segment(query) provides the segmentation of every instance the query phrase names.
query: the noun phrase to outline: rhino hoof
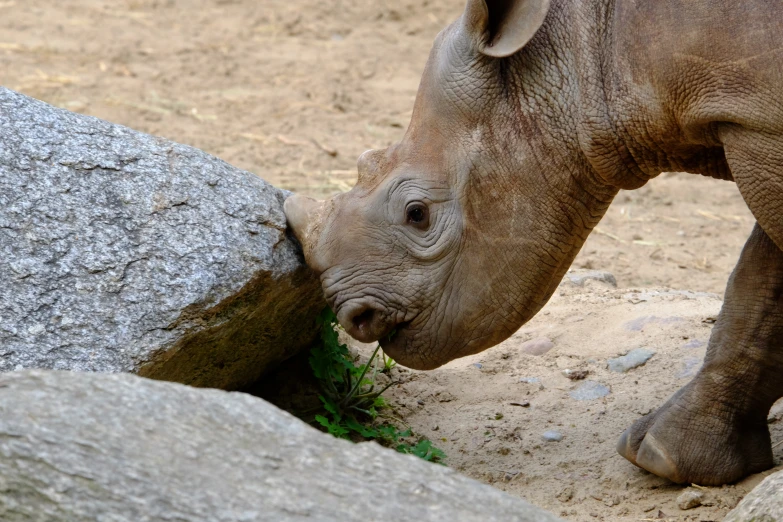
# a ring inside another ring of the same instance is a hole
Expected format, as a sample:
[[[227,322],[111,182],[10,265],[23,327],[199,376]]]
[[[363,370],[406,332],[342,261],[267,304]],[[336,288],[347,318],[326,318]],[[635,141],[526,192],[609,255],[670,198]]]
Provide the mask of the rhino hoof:
[[[686,482],[681,477],[677,467],[667,451],[658,441],[653,435],[648,433],[643,440],[637,454],[635,463],[639,466],[656,475],[678,483]]]
[[[631,443],[631,435],[630,437],[631,428],[627,428],[623,433],[619,439],[616,448],[618,453],[633,464],[637,464],[636,457],[637,459],[637,453],[633,447]]]

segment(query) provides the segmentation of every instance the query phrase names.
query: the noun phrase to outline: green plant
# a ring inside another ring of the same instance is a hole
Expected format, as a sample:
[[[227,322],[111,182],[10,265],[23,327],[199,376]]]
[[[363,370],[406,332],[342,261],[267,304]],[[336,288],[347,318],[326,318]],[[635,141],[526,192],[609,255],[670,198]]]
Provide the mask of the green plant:
[[[336,317],[330,309],[326,308],[319,317],[320,331],[320,342],[311,349],[309,362],[320,388],[319,398],[323,406],[323,412],[315,416],[314,421],[331,434],[340,438],[374,440],[404,453],[415,455],[427,461],[440,462],[446,458],[444,452],[434,447],[429,439],[423,438],[410,442],[406,440],[414,437],[410,427],[402,431],[386,419],[392,418],[380,412],[388,406],[381,394],[396,383],[392,381],[381,387],[375,382],[380,373],[390,374],[396,363],[383,354],[379,358],[380,345],[376,348],[367,362],[357,366],[347,346],[339,342]]]
[[[390,371],[398,364],[390,357],[386,356],[386,354],[382,352],[382,355],[384,367],[382,370],[383,373],[390,373]]]

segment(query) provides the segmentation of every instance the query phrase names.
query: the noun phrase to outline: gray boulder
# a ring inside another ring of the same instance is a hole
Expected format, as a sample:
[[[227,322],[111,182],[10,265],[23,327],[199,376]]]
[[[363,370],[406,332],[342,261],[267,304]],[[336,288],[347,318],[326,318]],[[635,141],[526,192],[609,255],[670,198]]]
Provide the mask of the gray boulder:
[[[766,478],[743,499],[734,510],[730,512],[723,522],[783,522],[783,471],[779,471]]]
[[[35,370],[0,375],[0,520],[7,522],[48,521],[95,521],[128,522],[175,521],[246,522],[304,520],[333,521],[524,521],[551,522],[559,519],[516,498],[462,476],[452,470],[369,443],[354,444],[325,435],[262,400],[245,394],[194,388],[127,375],[81,374]]]
[[[314,339],[314,318],[324,305],[318,282],[304,266],[297,248],[287,236],[282,204],[286,194],[257,178],[203,152],[87,116],[61,110],[0,87],[0,371],[31,368],[133,373],[200,386],[237,389],[256,381],[265,369],[296,353]]]

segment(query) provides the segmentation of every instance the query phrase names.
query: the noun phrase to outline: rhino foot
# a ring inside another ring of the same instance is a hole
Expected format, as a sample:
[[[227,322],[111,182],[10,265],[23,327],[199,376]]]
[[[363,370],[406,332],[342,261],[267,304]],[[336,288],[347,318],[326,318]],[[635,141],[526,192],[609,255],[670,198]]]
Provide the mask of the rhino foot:
[[[676,393],[657,412],[640,419],[623,434],[618,444],[619,453],[633,463],[655,474],[678,483],[693,483],[708,486],[730,483],[773,466],[773,456],[766,418],[772,404],[783,395],[783,253],[757,223],[743,251],[729,282],[723,307],[713,329],[702,369],[691,382]]]
[[[693,483],[705,486],[716,486],[736,481],[749,474],[760,472],[773,466],[773,459],[770,436],[766,421],[766,415],[757,414],[752,416],[736,411],[729,402],[721,403],[714,392],[710,393],[705,377],[701,375],[679,391],[663,406],[655,412],[638,420],[622,434],[617,446],[618,452],[632,463],[654,474],[678,483]]]

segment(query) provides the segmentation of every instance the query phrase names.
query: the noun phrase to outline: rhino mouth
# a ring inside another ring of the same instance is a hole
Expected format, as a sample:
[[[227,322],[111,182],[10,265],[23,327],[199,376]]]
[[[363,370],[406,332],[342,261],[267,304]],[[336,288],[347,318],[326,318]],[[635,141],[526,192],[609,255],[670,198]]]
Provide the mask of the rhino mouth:
[[[397,323],[393,328],[389,333],[389,334],[378,340],[383,348],[385,348],[384,343],[388,346],[394,346],[398,339],[404,336],[403,332],[410,326],[412,320]]]
[[[383,337],[378,341],[385,353],[390,356],[396,361],[401,362],[398,358],[403,354],[408,343],[409,329],[411,321],[408,321],[397,324],[389,334]]]
[[[434,364],[426,358],[418,346],[420,339],[421,330],[414,325],[414,320],[402,322],[397,324],[392,332],[378,341],[385,354],[392,358],[398,363],[402,365],[413,369],[422,370],[432,369],[439,366],[439,364]]]

